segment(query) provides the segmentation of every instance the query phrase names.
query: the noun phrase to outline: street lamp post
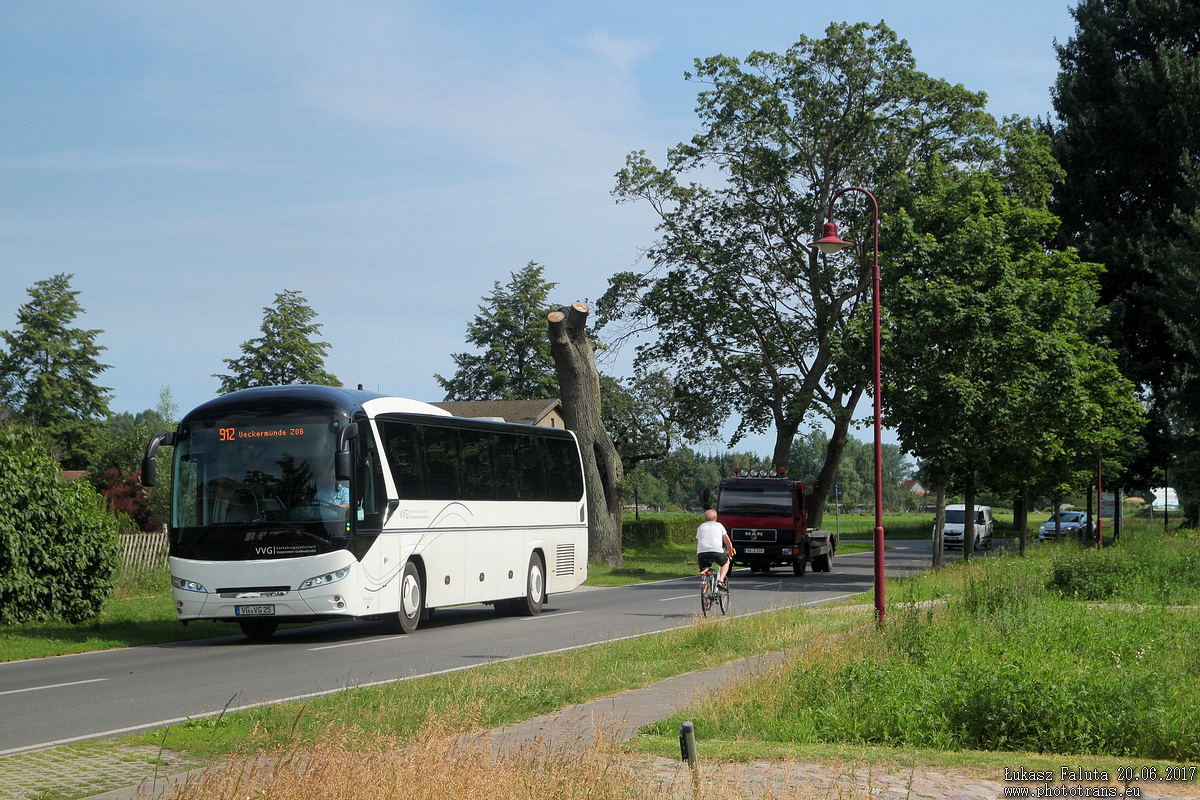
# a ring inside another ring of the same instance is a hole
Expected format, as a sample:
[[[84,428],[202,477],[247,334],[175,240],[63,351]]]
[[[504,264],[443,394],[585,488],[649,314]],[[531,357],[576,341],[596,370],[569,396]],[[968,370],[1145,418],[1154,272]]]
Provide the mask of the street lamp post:
[[[873,355],[874,411],[875,503],[874,550],[874,573],[875,605],[877,624],[883,626],[885,614],[884,539],[882,517],[883,494],[882,489],[881,393],[880,278],[879,255],[879,207],[876,199],[870,191],[855,185],[841,189],[834,194],[829,203],[828,221],[824,225],[821,238],[811,244],[824,253],[831,254],[854,244],[839,238],[837,226],[833,221],[833,207],[838,198],[850,191],[858,191],[870,199],[873,211],[873,269],[872,280],[873,302]]]

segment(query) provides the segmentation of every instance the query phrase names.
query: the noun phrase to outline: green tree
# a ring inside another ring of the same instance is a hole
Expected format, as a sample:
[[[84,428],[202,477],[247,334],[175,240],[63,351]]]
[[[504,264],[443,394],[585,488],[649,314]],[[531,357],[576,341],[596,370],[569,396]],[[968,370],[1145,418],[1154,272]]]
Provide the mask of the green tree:
[[[1059,223],[1047,208],[1049,188],[1059,172],[1048,155],[1050,143],[1026,120],[1009,120],[1004,127],[1004,148],[991,160],[967,166],[932,159],[921,169],[889,226],[885,250],[890,255],[884,272],[887,319],[884,400],[888,424],[896,428],[904,445],[932,467],[940,515],[949,483],[961,486],[970,519],[978,484],[1022,489],[1065,464],[1078,465],[1083,453],[1095,454],[1101,436],[1115,438],[1137,426],[1132,386],[1117,373],[1111,352],[1091,341],[1095,327],[1103,318],[1096,308],[1098,266],[1081,261],[1074,252],[1047,249]],[[970,557],[972,540],[966,537],[963,554]],[[935,565],[940,562],[940,547],[934,546]]]
[[[692,140],[671,148],[661,169],[640,152],[629,155],[614,192],[619,201],[645,200],[659,216],[659,240],[648,248],[649,271],[614,275],[600,306],[603,323],[614,326],[616,339],[643,337],[635,362],[640,370],[659,365],[674,372],[681,419],[691,422],[693,436],[718,427],[732,414],[740,419],[730,446],[748,432],[775,431],[774,463],[787,464],[792,439],[809,413],[824,415],[836,424],[841,439],[869,379],[866,339],[871,264],[869,245],[854,252],[855,258],[825,259],[809,245],[824,220],[829,198],[846,183],[874,186],[883,197],[905,181],[902,174],[939,153],[949,161],[970,158],[989,141],[995,124],[983,110],[984,96],[919,73],[907,43],[882,24],[830,25],[823,39],[803,38],[783,54],[754,52],[744,62],[722,55],[699,61],[689,79],[707,85],[697,99],[701,130]],[[841,216],[852,224],[862,221],[865,209],[848,200]],[[712,183],[686,182],[695,175]]]
[[[452,357],[458,368],[450,379],[437,375],[433,376],[446,392],[445,400],[504,400],[550,398],[558,397],[558,388],[546,330],[546,317],[549,311],[548,294],[558,284],[544,280],[542,266],[531,261],[524,269],[510,274],[510,281],[503,288],[497,280],[491,294],[484,297],[477,314],[467,327],[467,342],[483,353],[455,353]]]
[[[158,530],[168,514],[171,479],[170,470],[160,473],[156,486],[147,488],[140,485],[140,465],[148,440],[157,432],[173,429],[178,421],[178,409],[172,399],[170,387],[162,387],[157,407],[133,414],[124,411],[113,415],[101,425],[102,441],[94,459],[88,466],[88,476],[94,487],[110,500],[110,508],[127,514],[136,520],[144,531]]]
[[[96,385],[96,380],[109,366],[98,361],[105,348],[95,342],[102,331],[72,327],[72,322],[84,311],[77,299],[79,292],[70,289],[71,274],[59,274],[49,279],[36,282],[28,291],[30,300],[17,310],[18,326],[14,332],[1,332],[6,348],[0,355],[0,401],[27,421],[46,431],[59,447],[63,468],[83,469],[97,445],[97,426],[109,413],[110,389]]]
[[[1149,406],[1149,451],[1139,470],[1145,478],[1154,465],[1166,464],[1167,452],[1189,442],[1170,439],[1193,432],[1200,421],[1200,395],[1195,391],[1200,359],[1196,343],[1195,295],[1186,291],[1200,282],[1200,255],[1193,245],[1200,202],[1200,163],[1200,6],[1189,0],[1083,0],[1072,10],[1077,30],[1067,43],[1055,46],[1061,68],[1051,95],[1059,122],[1054,130],[1055,155],[1066,173],[1055,194],[1055,207],[1063,222],[1061,241],[1077,248],[1084,259],[1104,264],[1100,300],[1113,310],[1108,332],[1120,353],[1120,368],[1138,387]],[[1189,476],[1196,495],[1197,475]]]
[[[250,387],[298,384],[312,384],[339,387],[343,384],[323,367],[330,344],[314,340],[320,333],[322,325],[313,321],[317,315],[298,291],[286,290],[275,295],[275,304],[264,308],[261,337],[244,342],[241,346],[242,355],[234,359],[223,359],[232,374],[214,374],[221,382],[219,393],[224,394]]]
[[[73,624],[97,616],[113,589],[121,557],[116,518],[107,507],[103,498],[85,481],[65,482],[59,465],[51,456],[48,443],[39,431],[24,425],[0,426],[0,623],[11,624],[59,619]]]
[[[674,404],[674,385],[665,372],[656,371],[623,381],[606,375],[601,377],[602,411],[605,426],[618,450],[627,473],[635,469],[642,461],[659,460],[668,457],[682,440],[679,423],[673,416]]]

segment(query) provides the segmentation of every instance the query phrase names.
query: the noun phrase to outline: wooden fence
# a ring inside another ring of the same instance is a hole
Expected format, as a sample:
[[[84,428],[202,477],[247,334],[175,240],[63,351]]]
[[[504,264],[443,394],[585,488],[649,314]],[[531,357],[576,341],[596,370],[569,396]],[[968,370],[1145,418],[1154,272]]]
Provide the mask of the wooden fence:
[[[155,533],[122,534],[120,538],[123,550],[124,562],[125,571],[143,571],[161,569],[167,569],[167,536],[165,532]]]

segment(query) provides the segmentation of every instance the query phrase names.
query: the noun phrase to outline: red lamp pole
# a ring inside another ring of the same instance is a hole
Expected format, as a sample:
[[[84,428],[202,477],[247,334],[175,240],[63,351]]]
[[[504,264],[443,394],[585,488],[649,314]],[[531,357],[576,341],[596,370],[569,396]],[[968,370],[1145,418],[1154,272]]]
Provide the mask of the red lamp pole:
[[[873,269],[872,280],[873,302],[873,354],[875,493],[874,562],[875,605],[877,624],[883,626],[885,610],[884,530],[882,521],[883,485],[881,426],[881,347],[879,239],[879,207],[876,199],[870,191],[857,186],[850,186],[837,191],[831,199],[827,216],[829,220],[823,227],[822,238],[811,244],[826,254],[831,254],[854,244],[840,239],[837,226],[833,221],[833,208],[835,201],[848,191],[858,191],[870,199],[873,211]]]
[[[1095,528],[1097,539],[1097,550],[1102,549],[1103,513],[1102,468],[1102,445],[1098,445],[1097,482],[1097,507],[1098,511]],[[1114,515],[1116,511],[1115,506],[1116,496],[1114,492]],[[1102,429],[1100,423],[1097,427]]]

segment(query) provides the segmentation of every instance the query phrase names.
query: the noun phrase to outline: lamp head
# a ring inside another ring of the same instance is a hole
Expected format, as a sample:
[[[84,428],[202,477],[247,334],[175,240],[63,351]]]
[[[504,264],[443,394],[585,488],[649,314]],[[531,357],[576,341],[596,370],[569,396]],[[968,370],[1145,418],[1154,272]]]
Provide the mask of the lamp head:
[[[815,247],[827,255],[835,253],[847,247],[853,246],[853,242],[845,241],[839,237],[837,224],[829,220],[823,227],[822,238],[810,244]]]

